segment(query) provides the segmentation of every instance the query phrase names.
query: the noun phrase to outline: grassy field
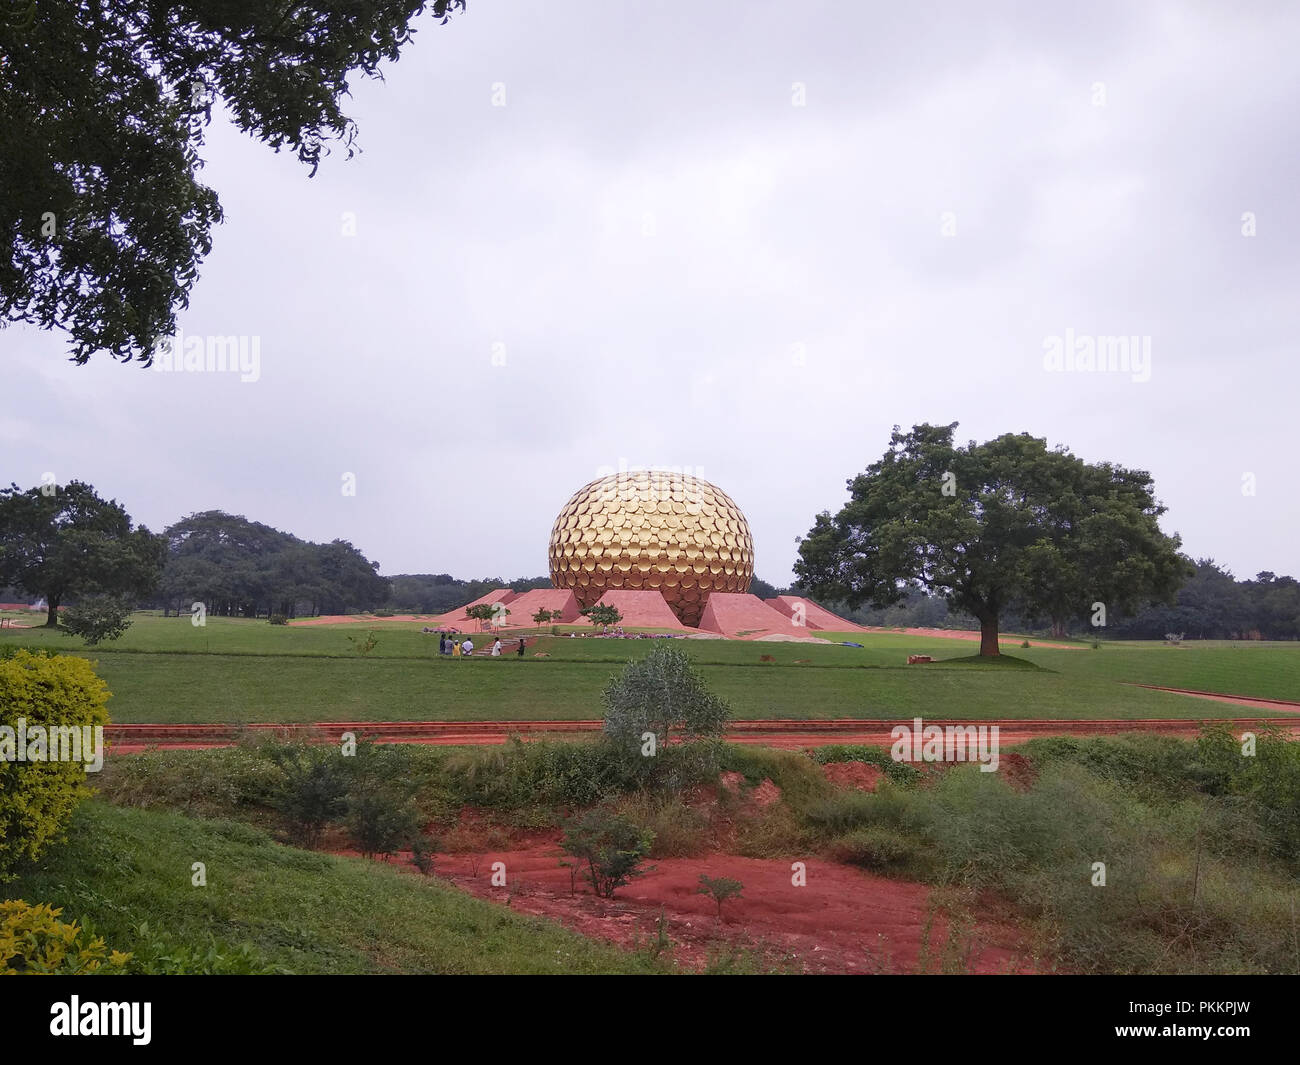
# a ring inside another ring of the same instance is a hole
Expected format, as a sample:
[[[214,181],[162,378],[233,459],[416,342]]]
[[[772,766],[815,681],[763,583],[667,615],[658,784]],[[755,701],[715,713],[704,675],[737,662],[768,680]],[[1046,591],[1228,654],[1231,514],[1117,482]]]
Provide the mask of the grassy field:
[[[283,627],[260,621],[212,618],[201,628],[179,619],[140,615],[122,640],[89,650],[78,641],[41,628],[2,631],[0,644],[47,647],[92,658],[114,694],[109,708],[114,721],[159,723],[269,721],[576,719],[600,717],[600,690],[626,660],[648,652],[651,642],[535,637],[526,659],[439,659],[435,638],[419,632],[420,622]],[[711,687],[743,718],[1103,718],[1254,717],[1259,710],[1137,688],[1142,683],[1278,699],[1300,699],[1300,644],[1104,644],[1099,650],[1004,646],[1004,657],[992,665],[970,658],[976,646],[967,640],[854,633],[862,647],[721,640],[682,641]],[[360,656],[349,636],[363,639],[372,629],[379,640],[371,655]],[[929,654],[941,661],[911,668],[904,664],[910,653]]]
[[[1076,676],[1300,702],[1300,642],[1209,642],[1176,646],[1150,642],[1105,642],[1099,650],[1074,651],[1043,648],[1015,649],[1015,654],[1064,676]]]
[[[197,819],[171,813],[124,809],[93,800],[79,808],[67,843],[54,848],[38,868],[3,887],[3,897],[40,901],[64,908],[63,920],[88,918],[112,948],[165,956],[178,950],[190,958],[211,952],[262,968],[308,974],[641,973],[659,971],[644,957],[589,940],[551,923],[518,915],[446,885],[372,861],[337,857],[281,846],[255,827],[232,822]],[[206,863],[207,887],[191,887],[191,864]]]

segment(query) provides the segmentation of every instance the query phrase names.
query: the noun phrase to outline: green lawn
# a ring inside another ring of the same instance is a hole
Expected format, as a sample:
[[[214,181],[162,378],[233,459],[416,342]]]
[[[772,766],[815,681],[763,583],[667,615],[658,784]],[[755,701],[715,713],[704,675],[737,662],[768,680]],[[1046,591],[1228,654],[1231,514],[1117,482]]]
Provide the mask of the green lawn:
[[[1014,649],[1014,654],[1066,676],[1078,676],[1300,702],[1300,642],[1208,642],[1175,646],[1149,642],[1106,642],[1097,650]]]
[[[554,924],[516,914],[443,884],[372,861],[334,857],[278,845],[260,830],[244,824],[190,818],[177,814],[119,808],[93,800],[79,807],[67,842],[51,850],[37,869],[0,888],[3,897],[45,902],[64,909],[63,920],[88,918],[113,949],[132,950],[142,921],[172,942],[192,948],[212,944],[221,954],[246,943],[261,964],[307,974],[645,973],[657,970],[645,957],[583,938]],[[193,862],[206,864],[207,887],[190,886]]]
[[[109,711],[117,722],[204,722],[388,720],[582,719],[600,716],[600,690],[624,662],[649,651],[652,641],[535,637],[526,658],[456,660],[438,657],[436,639],[419,632],[420,622],[303,627],[270,626],[264,621],[211,618],[203,628],[181,619],[140,616],[122,639],[97,649],[44,629],[4,630],[0,643],[48,647],[92,658],[114,694]],[[854,634],[861,649],[831,643],[762,643],[728,640],[674,641],[693,656],[711,689],[731,702],[735,715],[745,718],[1140,718],[1258,716],[1259,710],[1145,690],[1134,685],[1144,683],[1282,699],[1300,699],[1300,644],[1184,645],[1106,643],[1098,650],[1005,647],[1001,665],[972,661],[973,641],[887,634]],[[379,641],[372,655],[361,657],[347,636],[364,637],[373,627]],[[941,660],[926,666],[905,666],[906,656],[917,652]]]
[[[99,654],[98,669],[115,695],[109,705],[113,721],[174,722],[552,719],[599,718],[600,693],[618,664],[595,661],[485,659],[453,660],[332,659],[290,656],[207,656]],[[853,669],[811,666],[701,664],[701,672],[710,689],[731,703],[737,716],[752,718],[907,718],[915,716],[966,718],[1105,718],[1258,716],[1259,711],[1143,689],[1102,679],[1036,670],[933,666]]]

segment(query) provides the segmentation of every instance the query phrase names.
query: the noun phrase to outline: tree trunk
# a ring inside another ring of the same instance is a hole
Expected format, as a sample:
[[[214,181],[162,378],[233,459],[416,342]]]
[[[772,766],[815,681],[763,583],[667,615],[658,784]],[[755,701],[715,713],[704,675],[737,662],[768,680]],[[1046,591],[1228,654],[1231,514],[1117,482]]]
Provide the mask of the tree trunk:
[[[47,618],[46,627],[58,628],[58,612],[59,600],[50,597],[47,601]]]
[[[981,633],[980,656],[996,656],[1000,654],[999,641],[999,622],[997,616],[981,619]]]

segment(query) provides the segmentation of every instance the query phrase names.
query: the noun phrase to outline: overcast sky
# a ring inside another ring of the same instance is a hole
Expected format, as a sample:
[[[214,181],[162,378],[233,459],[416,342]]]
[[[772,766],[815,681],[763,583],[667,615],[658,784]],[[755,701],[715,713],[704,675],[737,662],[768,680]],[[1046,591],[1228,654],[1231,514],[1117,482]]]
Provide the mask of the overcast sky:
[[[1300,6],[1284,3],[973,4],[704,2],[688,4],[474,0],[445,27],[428,18],[385,82],[357,82],[347,111],[360,124],[360,156],[334,151],[316,175],[215,120],[203,156],[227,214],[180,325],[186,336],[243,335],[259,342],[260,375],[155,372],[101,357],[80,368],[66,361],[66,337],[18,326],[1,333],[6,398],[0,413],[0,479],[31,487],[46,473],[88,481],[156,530],[194,511],[222,508],[317,541],[350,539],[386,572],[448,572],[463,577],[544,574],[550,524],[576,488],[618,465],[684,467],[723,488],[750,519],[759,576],[782,585],[815,513],[846,501],[845,481],[883,453],[893,424],[959,421],[958,440],[1027,431],[1084,457],[1148,470],[1189,555],[1214,558],[1238,574],[1300,573],[1297,482],[1300,189]],[[1114,372],[1047,368],[1053,346],[1132,336],[1139,361]]]

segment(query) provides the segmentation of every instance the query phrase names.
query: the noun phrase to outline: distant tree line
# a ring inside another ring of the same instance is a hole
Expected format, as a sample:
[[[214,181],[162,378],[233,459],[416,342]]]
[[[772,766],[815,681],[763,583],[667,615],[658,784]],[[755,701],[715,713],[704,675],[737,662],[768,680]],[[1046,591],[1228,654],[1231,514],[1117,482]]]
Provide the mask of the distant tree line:
[[[1249,639],[1282,640],[1300,639],[1300,580],[1265,571],[1248,580],[1236,580],[1231,573],[1209,559],[1197,560],[1195,573],[1179,592],[1175,604],[1167,607],[1153,607],[1132,617],[1113,622],[1109,631],[1113,635],[1131,638],[1161,638],[1168,633],[1181,633],[1190,639]]]
[[[1250,580],[1239,580],[1212,560],[1204,559],[1195,562],[1195,572],[1177,593],[1173,606],[1154,605],[1127,617],[1112,613],[1103,632],[1108,637],[1134,639],[1163,639],[1167,633],[1181,633],[1188,639],[1243,639],[1288,640],[1300,639],[1300,583],[1294,578],[1263,571]],[[943,599],[912,588],[904,601],[884,609],[849,609],[842,604],[822,603],[826,608],[858,624],[868,626],[979,629],[975,618],[951,610]],[[1007,631],[1031,633],[1051,631],[1014,613],[1007,615]],[[1066,633],[1093,634],[1094,630],[1079,622],[1066,626]],[[797,588],[781,594],[800,594]]]
[[[390,577],[391,593],[384,605],[395,612],[402,613],[437,614],[447,613],[471,602],[496,589],[507,587],[517,592],[553,587],[549,577],[523,577],[508,581],[496,577],[473,580],[459,580],[448,574],[403,574]]]
[[[390,596],[389,582],[377,573],[379,564],[369,560],[349,542],[313,543],[244,517],[215,510],[194,514],[164,529],[169,549],[157,593],[145,605],[171,612],[188,613],[196,602],[202,603],[210,615],[240,617],[336,614],[373,610],[383,605]]]

